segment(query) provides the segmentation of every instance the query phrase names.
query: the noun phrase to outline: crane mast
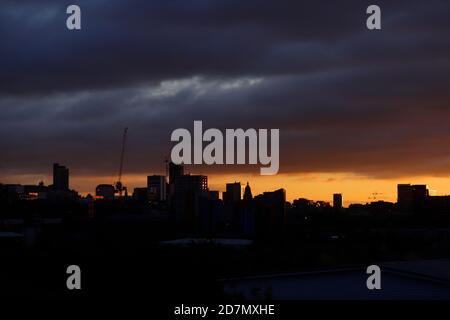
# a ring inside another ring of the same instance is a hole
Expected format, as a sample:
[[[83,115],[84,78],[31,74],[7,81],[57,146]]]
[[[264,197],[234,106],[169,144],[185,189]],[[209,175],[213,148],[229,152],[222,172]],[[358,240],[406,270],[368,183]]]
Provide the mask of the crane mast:
[[[118,176],[118,180],[115,185],[116,190],[119,194],[119,198],[120,197],[122,196],[122,192],[125,191],[126,194],[127,192],[127,191],[126,187],[123,186],[121,181],[122,175],[123,165],[124,157],[126,142],[128,128],[126,127],[124,130],[122,140],[121,154],[120,159],[120,163]]]

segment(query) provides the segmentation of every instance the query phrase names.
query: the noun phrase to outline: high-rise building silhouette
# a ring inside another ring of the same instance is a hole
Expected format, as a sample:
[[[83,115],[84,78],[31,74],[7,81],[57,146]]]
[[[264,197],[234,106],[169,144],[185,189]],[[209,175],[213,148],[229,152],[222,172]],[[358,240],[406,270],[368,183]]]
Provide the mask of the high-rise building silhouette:
[[[398,206],[402,209],[411,209],[415,207],[423,205],[429,195],[429,192],[426,185],[398,184],[397,189],[397,200]]]
[[[170,162],[169,165],[169,184],[173,184],[174,183],[176,178],[184,175],[184,166],[175,164],[172,162]]]
[[[241,183],[239,182],[236,182],[232,183],[227,183],[226,186],[226,191],[223,195],[223,199],[225,203],[236,203],[240,201],[241,199]]]
[[[101,184],[97,186],[95,192],[97,197],[100,197],[104,199],[110,200],[114,199],[114,196],[116,191],[114,186],[109,184]]]
[[[342,209],[343,205],[343,201],[342,194],[338,193],[334,193],[336,194],[333,194],[333,207],[336,209]]]
[[[203,191],[208,191],[208,181],[207,176],[199,175],[194,175],[186,174],[188,175],[183,175],[176,177],[174,181],[175,187],[175,193],[186,192],[192,192],[199,193]]]
[[[208,193],[209,197],[210,198],[214,200],[219,200],[219,191],[211,190],[210,189]]]
[[[134,188],[132,198],[136,201],[142,203],[147,203],[149,200],[148,188],[146,187],[137,187],[139,188]]]
[[[285,222],[286,202],[286,193],[284,189],[280,189],[270,192],[264,192],[263,194],[255,196],[254,200],[256,208],[256,214],[259,226],[266,232],[276,232],[281,230],[281,228]]]
[[[166,178],[165,176],[157,175],[147,176],[147,185],[148,199],[151,201],[157,202],[161,202],[166,200]]]
[[[175,211],[176,221],[185,228],[194,228],[199,211],[199,199],[204,193],[208,191],[208,183],[207,176],[199,175],[183,175],[175,178],[174,183],[174,194],[173,198]]]
[[[184,169],[183,165],[179,165],[172,163],[174,162],[169,162],[168,166],[169,170],[169,179],[167,189],[167,199],[171,208],[174,209],[175,203],[175,182],[177,178],[183,176],[184,174]]]
[[[65,191],[69,190],[69,169],[64,166],[57,164],[59,163],[54,163],[53,166],[53,186],[54,190],[61,191]]]

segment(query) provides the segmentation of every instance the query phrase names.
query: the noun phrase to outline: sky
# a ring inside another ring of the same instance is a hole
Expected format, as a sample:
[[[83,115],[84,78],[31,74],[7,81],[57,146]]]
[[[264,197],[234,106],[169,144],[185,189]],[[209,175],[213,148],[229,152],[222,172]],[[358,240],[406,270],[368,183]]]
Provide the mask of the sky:
[[[450,3],[446,1],[376,1],[382,11],[382,30],[369,31],[366,27],[368,1],[204,0],[116,1],[20,1],[2,0],[0,6],[0,183],[51,183],[51,164],[58,161],[71,169],[71,187],[83,193],[92,192],[98,183],[113,183],[117,178],[123,128],[129,127],[123,179],[129,189],[145,185],[147,174],[164,174],[164,161],[171,151],[170,133],[177,128],[193,129],[193,120],[203,120],[203,128],[280,128],[280,170],[277,176],[263,177],[259,175],[259,166],[189,166],[187,172],[208,175],[211,189],[223,190],[226,182],[249,181],[255,194],[284,187],[290,200],[300,197],[330,201],[334,192],[343,192],[345,203],[370,201],[376,192],[379,199],[396,201],[396,183],[426,183],[434,194],[450,194],[450,46]],[[66,7],[70,4],[80,5],[82,30],[70,32],[66,27]]]

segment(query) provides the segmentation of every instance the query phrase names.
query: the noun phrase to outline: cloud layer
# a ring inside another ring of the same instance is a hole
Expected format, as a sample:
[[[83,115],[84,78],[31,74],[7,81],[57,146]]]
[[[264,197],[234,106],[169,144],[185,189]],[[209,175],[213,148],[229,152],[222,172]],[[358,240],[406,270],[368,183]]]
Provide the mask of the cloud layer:
[[[188,1],[77,1],[82,11],[82,31],[70,32],[65,27],[65,5],[59,1],[3,1],[0,5],[0,150],[0,175],[46,172],[53,161],[60,161],[84,175],[112,175],[117,171],[122,127],[130,127],[125,169],[129,173],[150,173],[161,170],[163,160],[170,152],[170,132],[179,127],[192,128],[193,120],[203,120],[204,127],[231,128],[280,128],[281,160],[280,172],[349,172],[375,177],[389,177],[413,175],[448,175],[450,171],[450,128],[448,121],[450,114],[450,4],[445,1],[378,1],[382,11],[382,31],[368,31],[365,26],[365,9],[370,4],[359,1]],[[251,171],[257,173],[259,168],[215,166],[201,169],[207,172]]]

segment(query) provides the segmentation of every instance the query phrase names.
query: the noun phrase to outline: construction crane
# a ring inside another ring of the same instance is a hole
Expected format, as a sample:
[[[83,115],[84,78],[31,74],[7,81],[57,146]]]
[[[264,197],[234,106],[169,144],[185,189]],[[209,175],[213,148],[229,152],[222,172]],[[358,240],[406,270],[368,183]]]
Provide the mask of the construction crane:
[[[169,161],[167,156],[166,156],[164,161],[165,167],[165,177],[166,183],[169,176]]]
[[[118,180],[115,184],[116,193],[117,192],[118,192],[120,198],[122,196],[122,192],[125,191],[125,196],[127,196],[127,188],[123,186],[122,182],[121,182],[123,166],[124,157],[126,142],[128,128],[126,127],[124,130],[122,140],[122,146],[121,150],[120,163],[118,176]]]
[[[382,197],[383,193],[375,192],[373,192],[371,197],[370,197],[367,199],[373,200],[374,200],[374,201],[379,199],[381,195]]]

